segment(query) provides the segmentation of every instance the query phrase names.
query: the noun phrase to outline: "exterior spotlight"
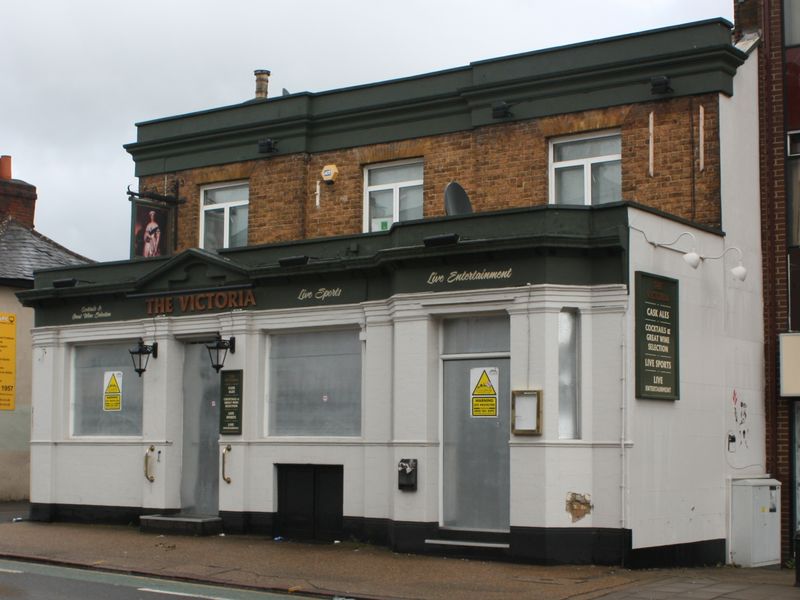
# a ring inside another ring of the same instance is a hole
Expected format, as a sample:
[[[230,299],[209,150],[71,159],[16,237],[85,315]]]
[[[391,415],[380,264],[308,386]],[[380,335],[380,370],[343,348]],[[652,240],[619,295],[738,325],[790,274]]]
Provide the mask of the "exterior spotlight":
[[[667,243],[656,242],[648,239],[644,231],[632,226],[630,228],[639,232],[643,235],[645,240],[651,245],[656,248],[662,247],[671,249],[675,251],[683,254],[683,259],[692,269],[697,269],[703,259],[696,251],[696,239],[693,233],[687,231],[680,233],[676,239]],[[685,252],[679,249],[673,248],[684,236],[690,237],[692,241],[692,246],[690,252]]]
[[[296,256],[291,256],[279,258],[278,262],[280,267],[286,267],[306,265],[309,261],[311,257],[304,255],[294,255]]]
[[[674,91],[671,86],[671,82],[669,76],[656,76],[650,78],[651,94],[656,95],[668,94]]]
[[[743,282],[746,278],[747,274],[747,270],[743,265],[741,261],[740,261],[737,266],[731,269],[731,274],[738,280]]]
[[[221,335],[218,332],[216,338],[212,343],[206,345],[209,354],[211,365],[218,373],[223,366],[229,350],[230,350],[231,354],[235,353],[235,337],[232,337],[228,340],[222,339]]]
[[[743,253],[737,246],[731,246],[722,252],[719,256],[711,257],[706,257],[707,260],[711,260],[722,259],[729,251],[736,251],[739,255],[738,265],[730,269],[732,276],[739,281],[745,281],[747,274],[747,270],[743,264]]]
[[[145,345],[142,338],[139,338],[137,346],[129,350],[134,367],[135,372],[141,377],[146,370],[150,355],[157,359],[158,353],[158,344],[156,341],[151,345]]]
[[[258,140],[258,152],[261,154],[268,154],[275,153],[279,151],[277,147],[277,140],[270,138],[266,138]]]
[[[426,237],[422,240],[425,247],[433,247],[457,244],[460,239],[459,233],[446,233]]]
[[[491,110],[493,119],[501,119],[508,118],[512,116],[511,109],[511,105],[504,101],[500,101],[492,104]]]
[[[701,258],[694,248],[692,248],[691,251],[683,255],[683,260],[690,266],[694,269],[697,269],[702,259]]]

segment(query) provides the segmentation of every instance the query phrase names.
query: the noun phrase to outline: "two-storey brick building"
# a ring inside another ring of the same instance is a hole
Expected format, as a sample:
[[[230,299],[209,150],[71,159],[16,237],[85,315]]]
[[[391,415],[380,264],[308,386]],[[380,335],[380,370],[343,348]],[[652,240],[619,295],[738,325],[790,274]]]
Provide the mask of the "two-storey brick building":
[[[759,214],[756,38],[732,44],[730,23],[714,20],[470,64],[458,69],[321,93],[267,97],[267,72],[257,72],[257,97],[241,104],[141,123],[130,151],[141,186],[133,207],[132,261],[42,272],[23,302],[36,307],[32,501],[34,518],[141,519],[144,527],[265,532],[296,537],[368,539],[411,551],[490,553],[530,561],[652,564],[748,561],[735,525],[737,486],[774,487],[764,467],[763,344]]]

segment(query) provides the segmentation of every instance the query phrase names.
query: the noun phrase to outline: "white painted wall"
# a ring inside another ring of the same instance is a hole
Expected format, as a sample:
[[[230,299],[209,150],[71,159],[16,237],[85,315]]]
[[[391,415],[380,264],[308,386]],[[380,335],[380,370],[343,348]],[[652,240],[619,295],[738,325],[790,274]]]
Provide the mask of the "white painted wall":
[[[227,467],[232,483],[220,483],[220,510],[273,512],[277,509],[276,463],[344,464],[344,515],[437,523],[440,518],[440,421],[441,399],[439,323],[443,316],[507,312],[511,320],[511,380],[513,389],[543,389],[544,436],[534,438],[518,436],[511,438],[511,523],[518,526],[620,526],[620,400],[622,396],[623,318],[629,300],[624,286],[579,287],[535,286],[522,288],[400,296],[360,306],[223,314],[37,329],[36,338],[37,371],[33,498],[34,502],[179,508],[181,447],[183,341],[216,332],[237,337],[237,354],[229,355],[226,368],[245,369],[243,435],[223,437],[220,450],[230,443]],[[268,342],[270,333],[340,326],[359,326],[364,343],[362,433],[358,438],[268,437]],[[140,336],[159,343],[159,358],[151,359],[145,377],[143,435],[137,439],[70,438],[71,356],[74,345],[113,339],[134,341]],[[581,316],[581,431],[581,440],[558,440],[558,371],[557,334],[558,314],[564,306],[579,309]],[[412,493],[397,491],[397,464],[402,457],[419,459],[418,491]],[[568,491],[591,495],[595,511],[574,524],[564,505]],[[144,480],[143,457],[150,445],[154,447],[153,482]]]
[[[733,278],[729,269],[737,265],[738,252],[728,252],[722,260],[704,260],[696,271],[682,260],[682,253],[691,250],[691,240],[685,236],[673,249],[652,247],[641,233],[631,230],[630,279],[638,269],[680,280],[680,400],[671,402],[635,399],[633,353],[635,316],[632,309],[627,316],[629,355],[627,381],[632,448],[629,454],[628,508],[634,548],[713,539],[730,539],[730,479],[765,476],[765,459],[763,393],[763,346],[758,153],[758,113],[756,79],[757,57],[754,53],[736,73],[733,97],[720,97],[721,196],[723,237],[667,220],[641,210],[630,209],[630,225],[643,231],[651,241],[670,242],[687,230],[696,236],[698,254],[714,257],[735,245],[742,250],[748,274],[744,283]],[[728,451],[728,432],[737,434],[735,452]],[[746,420],[742,423],[741,402],[746,402]],[[734,417],[734,391],[736,395],[738,423]]]

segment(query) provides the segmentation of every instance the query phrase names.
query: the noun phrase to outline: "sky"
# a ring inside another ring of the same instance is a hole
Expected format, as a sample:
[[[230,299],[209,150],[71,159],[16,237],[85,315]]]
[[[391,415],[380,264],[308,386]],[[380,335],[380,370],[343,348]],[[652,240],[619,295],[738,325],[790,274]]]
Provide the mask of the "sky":
[[[733,20],[733,0],[494,0],[485,3],[472,0],[342,0],[325,2],[314,0],[116,0],[2,0],[0,19],[0,154],[12,156],[12,176],[37,186],[36,230],[74,251],[97,261],[126,260],[130,251],[130,206],[126,189],[138,190],[133,161],[122,145],[136,141],[136,122],[240,103],[254,97],[254,69],[270,69],[270,96],[280,95],[281,90],[317,92],[468,65],[475,61],[717,17]]]

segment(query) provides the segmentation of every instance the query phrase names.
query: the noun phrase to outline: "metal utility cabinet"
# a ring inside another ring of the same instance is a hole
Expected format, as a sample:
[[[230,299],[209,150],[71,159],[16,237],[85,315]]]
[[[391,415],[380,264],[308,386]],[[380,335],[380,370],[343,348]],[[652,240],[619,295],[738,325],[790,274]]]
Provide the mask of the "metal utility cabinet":
[[[774,479],[744,479],[733,481],[731,494],[732,510],[731,518],[732,524],[730,554],[731,562],[742,567],[760,567],[780,563],[780,482]]]

